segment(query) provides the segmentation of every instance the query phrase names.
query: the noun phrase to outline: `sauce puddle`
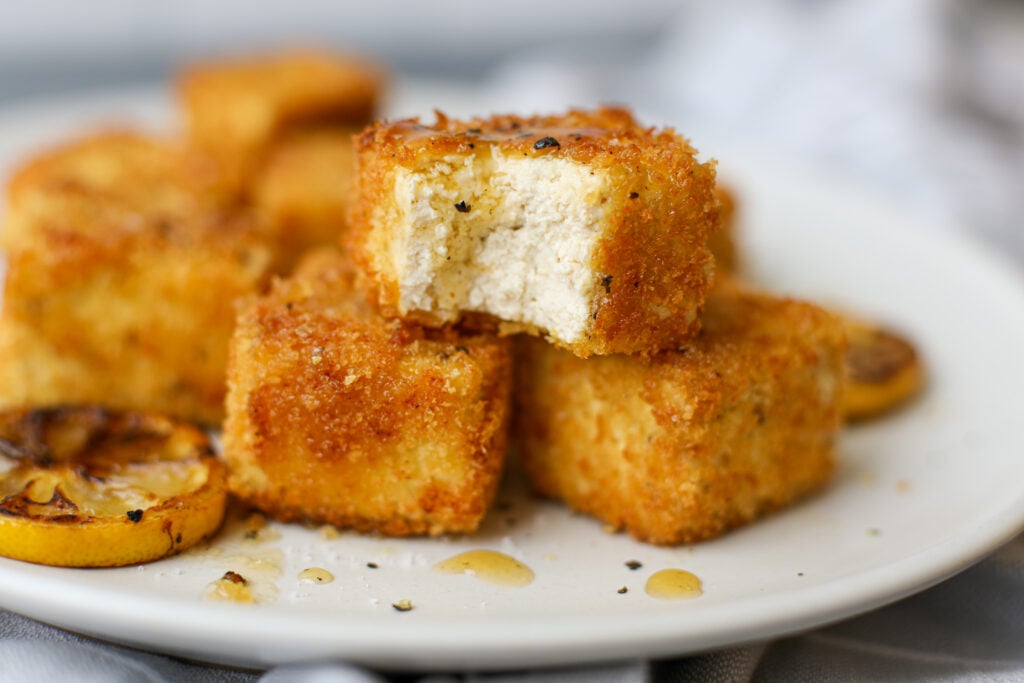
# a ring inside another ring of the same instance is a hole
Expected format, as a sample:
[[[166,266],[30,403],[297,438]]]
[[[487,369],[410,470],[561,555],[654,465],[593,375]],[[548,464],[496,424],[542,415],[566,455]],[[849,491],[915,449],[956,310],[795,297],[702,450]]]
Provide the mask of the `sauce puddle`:
[[[530,568],[511,557],[499,552],[488,550],[472,550],[461,553],[434,565],[436,571],[452,574],[468,574],[488,583],[505,587],[522,587],[530,584],[534,580],[535,574]]]
[[[700,596],[703,592],[701,579],[689,571],[677,569],[664,569],[652,574],[647,581],[645,588],[648,595],[661,599],[688,599]]]

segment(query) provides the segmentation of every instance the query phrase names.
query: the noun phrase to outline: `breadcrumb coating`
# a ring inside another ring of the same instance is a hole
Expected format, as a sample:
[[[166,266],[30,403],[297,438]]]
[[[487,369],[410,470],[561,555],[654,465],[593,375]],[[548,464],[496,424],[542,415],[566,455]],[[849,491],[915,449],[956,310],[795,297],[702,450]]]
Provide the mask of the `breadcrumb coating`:
[[[355,154],[352,140],[353,130],[345,127],[321,127],[288,133],[272,144],[254,176],[250,191],[252,203],[278,241],[280,269],[287,273],[308,249],[318,246],[336,246],[346,230],[346,214],[349,208],[355,169]]]
[[[845,338],[838,320],[811,304],[744,291],[726,282],[709,296],[701,337],[651,358],[612,356],[582,360],[536,340],[525,340],[520,347],[516,433],[525,470],[535,490],[654,544],[675,544],[708,539],[786,505],[827,483],[833,468],[833,451],[841,416]]]
[[[232,470],[230,487],[237,496],[277,519],[321,523],[396,536],[474,531],[494,496],[505,454],[511,363],[508,341],[488,335],[461,335],[449,330],[430,330],[380,317],[353,288],[354,273],[346,258],[326,250],[313,251],[290,279],[277,281],[269,295],[252,300],[244,309],[232,344],[224,451]]]
[[[334,124],[344,126],[362,126],[369,122],[376,110],[384,79],[381,69],[367,60],[331,51],[306,49],[195,64],[183,70],[177,77],[177,93],[184,111],[187,133],[193,143],[233,170],[238,184],[243,187],[270,144],[284,132],[312,125]]]
[[[8,187],[9,204],[2,238],[8,264],[0,329],[0,406],[94,403],[113,408],[162,412],[216,426],[223,417],[228,340],[234,325],[234,299],[261,289],[268,278],[273,249],[265,234],[245,215],[230,209],[218,183],[218,174],[201,159],[174,144],[129,131],[114,131],[79,140],[36,157],[15,173]]]

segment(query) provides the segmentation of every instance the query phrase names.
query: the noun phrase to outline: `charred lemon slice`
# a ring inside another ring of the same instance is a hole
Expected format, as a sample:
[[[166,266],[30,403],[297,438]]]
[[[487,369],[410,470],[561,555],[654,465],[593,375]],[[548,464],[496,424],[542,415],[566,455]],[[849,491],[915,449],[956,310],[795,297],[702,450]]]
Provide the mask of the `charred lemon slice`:
[[[216,457],[206,434],[192,425],[156,415],[110,411],[96,407],[61,407],[0,412],[0,555],[41,564],[76,567],[112,567],[151,561],[182,551],[212,534],[222,522],[226,504],[226,468]]]
[[[848,376],[844,408],[847,419],[853,421],[861,420],[881,415],[908,401],[920,391],[924,381],[924,372],[918,353],[910,342],[894,332],[874,325],[851,319],[844,319],[849,344],[846,356]]]

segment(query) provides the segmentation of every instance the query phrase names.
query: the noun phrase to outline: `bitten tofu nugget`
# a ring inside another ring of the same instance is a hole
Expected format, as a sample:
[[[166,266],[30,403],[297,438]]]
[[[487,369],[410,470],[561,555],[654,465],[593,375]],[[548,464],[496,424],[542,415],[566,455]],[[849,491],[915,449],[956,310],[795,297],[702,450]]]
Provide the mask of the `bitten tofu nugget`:
[[[254,177],[250,191],[252,203],[266,221],[269,228],[278,238],[283,271],[290,270],[307,249],[317,246],[337,245],[345,229],[354,173],[355,155],[352,140],[353,130],[347,128],[322,127],[289,133],[276,142],[269,150]]]
[[[232,470],[229,486],[238,497],[280,521],[301,520],[398,536],[473,531],[481,521],[495,493],[505,453],[511,362],[508,341],[489,335],[459,335],[447,330],[432,330],[380,317],[353,288],[353,269],[338,253],[320,249],[310,254],[290,279],[278,281],[268,295],[254,300],[244,309],[232,344],[224,451]]]
[[[563,116],[524,118],[505,116],[461,122],[439,115],[436,123],[427,126],[414,119],[374,124],[358,138],[358,199],[349,221],[352,249],[385,316],[409,317],[433,326],[463,319],[468,326],[499,320],[503,332],[543,333],[554,343],[579,355],[654,352],[693,336],[714,265],[706,242],[717,221],[714,163],[699,163],[690,144],[672,131],[642,128],[625,109],[604,108],[591,112],[574,110]]]
[[[244,178],[276,137],[289,130],[308,125],[338,124],[346,126],[360,126],[372,119],[382,87],[383,75],[377,67],[361,59],[325,51],[308,50],[255,56],[246,59],[226,60],[194,65],[180,73],[177,83],[179,98],[184,107],[188,133],[194,143],[223,162],[234,165]]]
[[[222,420],[228,343],[234,324],[234,299],[259,290],[267,280],[272,253],[267,239],[245,216],[232,212],[221,202],[216,173],[177,146],[136,133],[113,131],[75,142],[38,157],[15,174],[8,188],[8,210],[2,235],[8,266],[0,324],[0,407],[33,406],[60,403],[95,403],[110,408],[162,412],[214,426]]]
[[[728,285],[716,287],[708,301],[700,338],[649,359],[613,355],[584,361],[535,339],[524,339],[517,383],[517,431],[525,471],[535,489],[650,543],[672,544],[705,540],[787,504],[823,485],[833,470],[833,450],[841,415],[845,335],[837,319],[811,304],[745,292]]]

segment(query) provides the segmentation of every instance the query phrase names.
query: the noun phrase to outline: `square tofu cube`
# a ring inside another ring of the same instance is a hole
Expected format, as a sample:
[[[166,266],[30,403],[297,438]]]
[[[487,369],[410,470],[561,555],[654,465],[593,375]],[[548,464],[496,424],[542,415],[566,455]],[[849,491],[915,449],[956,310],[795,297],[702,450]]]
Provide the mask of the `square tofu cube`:
[[[449,330],[431,330],[381,317],[353,287],[354,273],[347,259],[335,252],[324,250],[311,253],[291,278],[277,282],[268,295],[254,300],[243,310],[232,345],[229,373],[228,416],[223,437],[224,451],[232,470],[230,488],[239,498],[281,521],[302,520],[394,536],[474,531],[494,497],[505,454],[511,363],[508,341],[489,335],[462,335]]]
[[[336,246],[345,230],[354,174],[355,155],[352,140],[353,129],[322,127],[288,133],[272,144],[253,178],[250,191],[252,203],[277,239],[283,271],[291,270],[306,250],[316,246]]]
[[[272,141],[286,131],[311,125],[334,124],[350,127],[365,125],[374,114],[382,87],[383,75],[376,66],[357,58],[325,51],[306,50],[263,55],[193,65],[182,72],[177,81],[179,100],[183,106],[189,136],[196,145],[236,171],[243,182]]]
[[[267,280],[272,251],[265,236],[246,217],[229,211],[221,202],[215,173],[177,146],[133,133],[117,132],[95,136],[42,155],[17,172],[8,189],[8,210],[2,236],[8,267],[0,325],[0,404],[4,407],[61,403],[96,403],[114,408],[164,412],[213,426],[222,420],[228,343],[234,324],[234,299],[259,290]]]
[[[717,221],[714,163],[700,163],[692,146],[672,131],[641,127],[626,110],[606,108],[592,112],[572,111],[565,115],[528,118],[502,116],[462,122],[440,117],[432,126],[413,120],[377,123],[358,138],[357,204],[350,218],[351,247],[385,316],[409,317],[433,326],[463,319],[468,326],[498,325],[503,332],[536,332],[581,357],[614,353],[653,353],[692,337],[699,328],[698,315],[712,276],[713,261],[706,242]]]
[[[838,320],[814,305],[742,291],[724,284],[709,296],[700,338],[646,360],[637,357],[611,356],[582,360],[534,339],[523,343],[516,403],[520,450],[527,476],[536,490],[656,545],[705,540],[787,504],[824,485],[833,469],[833,451],[840,420],[845,338]]]

